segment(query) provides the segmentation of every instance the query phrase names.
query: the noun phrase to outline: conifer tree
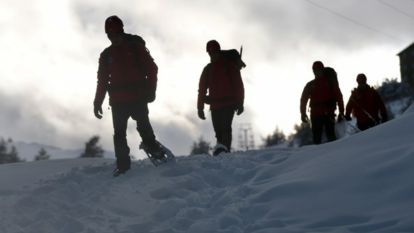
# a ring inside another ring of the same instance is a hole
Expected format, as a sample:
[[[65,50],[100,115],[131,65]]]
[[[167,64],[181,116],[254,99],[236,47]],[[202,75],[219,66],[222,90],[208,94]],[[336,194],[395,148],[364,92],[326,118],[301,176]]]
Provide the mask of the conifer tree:
[[[35,161],[43,160],[47,160],[50,159],[50,156],[44,148],[42,147],[39,151],[37,155],[35,157]]]
[[[100,138],[99,136],[93,136],[89,141],[85,143],[85,150],[81,155],[80,157],[83,158],[102,158],[104,153],[104,151],[98,143]]]
[[[192,147],[191,150],[190,155],[203,154],[208,154],[210,149],[210,143],[206,141],[201,137],[197,140],[199,141],[194,142]]]
[[[286,142],[286,135],[278,128],[276,128],[272,134],[267,136],[267,137],[263,139],[264,141],[264,147],[268,147],[281,144],[285,142]]]
[[[23,160],[19,158],[18,153],[16,148],[13,144],[13,141],[10,137],[7,141],[2,138],[0,138],[0,164],[9,163],[23,162]]]
[[[300,146],[309,145],[313,144],[312,131],[310,126],[311,125],[306,123],[302,123],[299,125],[295,125],[294,128],[296,132],[289,137],[290,144],[288,145],[292,147],[295,146]]]

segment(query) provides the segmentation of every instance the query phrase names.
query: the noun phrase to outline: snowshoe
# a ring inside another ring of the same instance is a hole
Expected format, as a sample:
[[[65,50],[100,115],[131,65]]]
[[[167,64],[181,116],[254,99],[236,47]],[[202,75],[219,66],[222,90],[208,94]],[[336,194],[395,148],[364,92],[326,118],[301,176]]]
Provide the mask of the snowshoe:
[[[213,156],[218,156],[220,154],[225,153],[229,153],[229,151],[227,147],[225,145],[218,143],[215,147],[213,151]]]
[[[175,157],[173,153],[166,147],[160,143],[161,142],[156,141],[156,145],[152,147],[147,146],[143,143],[141,143],[139,148],[143,150],[146,154],[147,156],[154,165],[155,166],[165,163],[169,161],[175,161]]]

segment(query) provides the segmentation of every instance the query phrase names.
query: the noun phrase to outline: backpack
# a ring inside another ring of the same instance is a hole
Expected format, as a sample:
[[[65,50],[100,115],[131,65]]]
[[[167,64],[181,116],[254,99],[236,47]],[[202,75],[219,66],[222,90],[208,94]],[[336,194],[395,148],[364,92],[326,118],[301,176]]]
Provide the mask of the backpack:
[[[242,50],[243,48],[241,46],[240,53],[235,49],[225,50],[221,50],[221,56],[225,58],[228,62],[233,64],[240,70],[246,67],[246,65],[242,59]]]
[[[337,77],[337,74],[335,70],[333,68],[329,67],[325,67],[324,70],[324,72],[328,80],[330,87],[332,87],[332,88],[336,86],[340,86],[339,85]]]
[[[336,99],[335,92],[336,90],[339,86],[336,72],[333,68],[329,67],[325,67],[324,70],[325,78],[327,79],[323,80],[313,80],[312,83],[312,88],[311,95],[313,105],[324,106],[330,108],[335,108],[336,104]]]

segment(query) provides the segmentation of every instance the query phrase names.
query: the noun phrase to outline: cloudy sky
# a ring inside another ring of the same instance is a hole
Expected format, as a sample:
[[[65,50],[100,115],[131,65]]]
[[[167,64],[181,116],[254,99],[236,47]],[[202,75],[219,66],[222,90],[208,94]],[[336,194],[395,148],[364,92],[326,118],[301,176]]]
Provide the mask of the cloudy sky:
[[[141,35],[159,67],[159,80],[156,101],[150,105],[150,117],[158,138],[179,154],[187,154],[193,141],[202,136],[209,141],[214,141],[210,118],[203,122],[196,117],[196,100],[199,75],[210,59],[205,52],[205,43],[211,39],[217,39],[225,49],[244,47],[243,57],[248,68],[241,70],[246,90],[245,113],[234,121],[234,147],[238,145],[238,127],[246,122],[252,125],[257,146],[262,142],[261,138],[271,133],[277,126],[287,134],[292,133],[294,124],[300,122],[299,99],[304,85],[313,78],[311,67],[313,61],[320,60],[337,70],[345,102],[355,84],[355,78],[358,73],[365,72],[371,85],[379,84],[386,78],[400,78],[399,61],[396,54],[413,42],[414,0],[291,0],[154,0],[150,1],[138,0],[36,0],[30,1],[0,0],[0,6],[0,63],[0,137],[11,137],[17,141],[36,142],[67,148],[80,148],[93,135],[100,135],[104,148],[112,150],[112,122],[107,100],[104,104],[104,119],[99,121],[93,116],[92,107],[96,83],[97,64],[100,52],[110,44],[104,32],[104,20],[111,15],[118,15],[124,22],[126,32]],[[131,120],[128,135],[130,146],[136,149],[140,140]]]

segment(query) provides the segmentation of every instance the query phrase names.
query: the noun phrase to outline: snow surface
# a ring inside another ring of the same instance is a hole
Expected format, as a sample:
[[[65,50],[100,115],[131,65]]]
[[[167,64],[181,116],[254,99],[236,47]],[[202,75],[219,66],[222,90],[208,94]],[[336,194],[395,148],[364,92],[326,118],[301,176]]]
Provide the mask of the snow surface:
[[[115,160],[107,159],[76,159],[43,161],[0,165],[0,232],[7,233],[178,233],[186,232],[197,233],[245,233],[342,232],[347,233],[380,232],[414,232],[414,137],[413,125],[414,119],[414,106],[400,117],[377,127],[334,142],[321,145],[298,148],[277,148],[230,154],[219,157],[200,155],[178,158],[177,162],[155,167],[147,160],[135,161],[130,172],[117,178],[110,176]]]

